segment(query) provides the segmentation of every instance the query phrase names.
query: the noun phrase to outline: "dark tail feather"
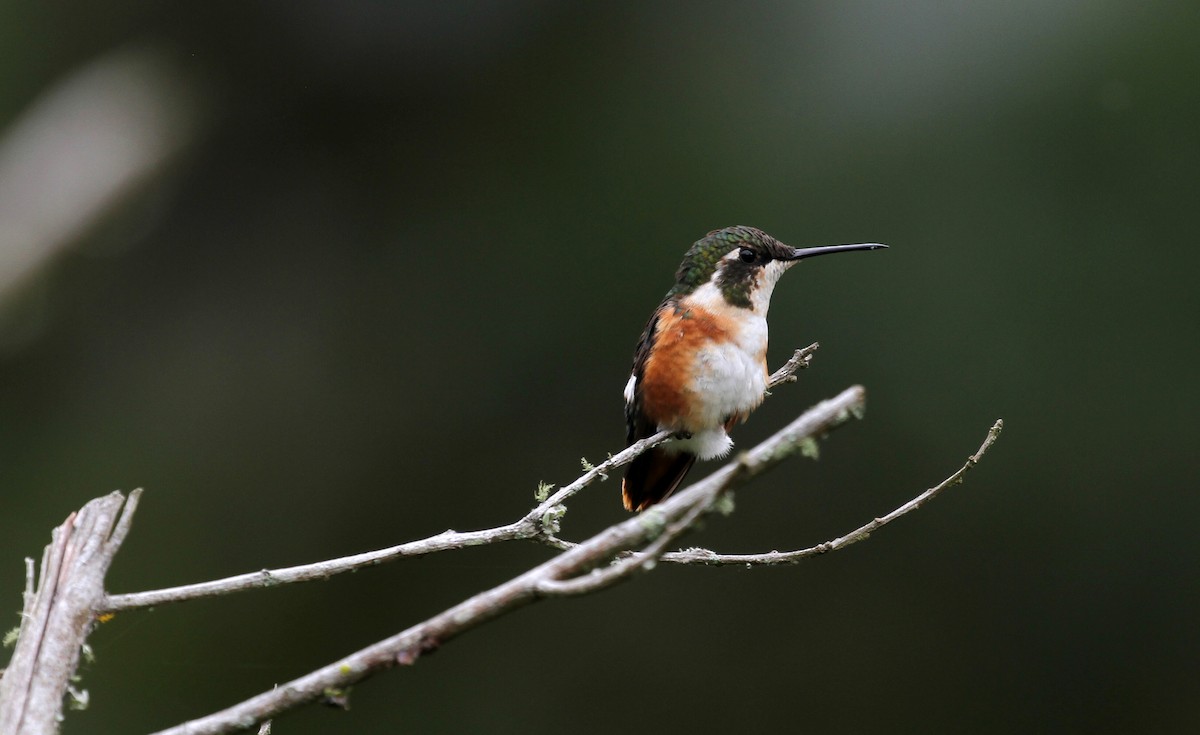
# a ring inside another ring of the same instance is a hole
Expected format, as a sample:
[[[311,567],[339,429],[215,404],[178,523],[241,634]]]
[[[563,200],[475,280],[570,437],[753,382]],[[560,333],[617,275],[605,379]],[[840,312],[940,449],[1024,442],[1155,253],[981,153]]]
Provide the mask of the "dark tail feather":
[[[623,506],[630,511],[640,511],[666,498],[676,489],[695,461],[695,455],[686,452],[669,453],[657,448],[653,448],[636,457],[627,468],[622,484]]]

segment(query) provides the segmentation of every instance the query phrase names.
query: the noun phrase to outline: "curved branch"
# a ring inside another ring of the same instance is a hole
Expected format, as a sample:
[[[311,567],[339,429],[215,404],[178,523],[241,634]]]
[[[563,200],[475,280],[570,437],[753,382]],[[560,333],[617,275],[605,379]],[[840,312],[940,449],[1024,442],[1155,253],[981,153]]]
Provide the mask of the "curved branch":
[[[962,484],[964,475],[977,464],[999,436],[1003,428],[1003,421],[998,419],[993,425],[979,448],[959,469],[937,485],[928,489],[885,515],[877,518],[844,535],[809,548],[785,552],[774,551],[754,554],[721,554],[707,549],[695,548],[662,554],[661,559],[668,562],[684,564],[770,566],[797,563],[804,559],[838,550],[869,537],[871,533],[899,518],[923,506],[950,486]]]

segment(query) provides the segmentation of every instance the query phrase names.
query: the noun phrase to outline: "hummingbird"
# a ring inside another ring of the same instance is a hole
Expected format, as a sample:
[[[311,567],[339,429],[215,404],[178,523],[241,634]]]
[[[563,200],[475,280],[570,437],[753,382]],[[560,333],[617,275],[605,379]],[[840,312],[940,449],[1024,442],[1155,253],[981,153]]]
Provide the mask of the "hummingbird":
[[[639,455],[628,466],[621,486],[625,510],[640,511],[671,495],[697,459],[706,460],[726,456],[734,444],[727,433],[762,403],[767,385],[768,307],[773,290],[781,275],[803,259],[826,254],[888,247],[878,243],[846,244],[795,249],[754,227],[735,226],[711,232],[690,247],[677,271],[675,283],[651,317],[636,346],[631,376],[624,389],[628,445],[667,429],[678,436]]]

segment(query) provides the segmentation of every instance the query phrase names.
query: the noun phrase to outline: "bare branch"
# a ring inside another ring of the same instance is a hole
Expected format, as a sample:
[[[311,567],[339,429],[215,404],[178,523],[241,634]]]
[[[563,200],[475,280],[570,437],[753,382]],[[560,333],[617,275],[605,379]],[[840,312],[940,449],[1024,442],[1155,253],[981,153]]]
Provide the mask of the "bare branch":
[[[448,530],[430,537],[378,550],[312,563],[271,570],[266,569],[215,580],[144,592],[108,595],[99,609],[112,612],[153,606],[290,583],[324,580],[334,575],[376,565],[397,559],[514,540],[537,539],[552,547],[562,549],[573,548],[572,544],[556,537],[554,525],[550,520],[556,510],[567,500],[597,480],[607,478],[607,473],[630,462],[643,452],[671,438],[671,432],[663,431],[633,444],[587,471],[576,480],[558,490],[515,522],[489,529],[463,532]],[[769,380],[768,388],[793,381],[796,371],[807,367],[819,345],[814,343],[797,351]]]
[[[379,550],[318,562],[271,570],[267,569],[216,580],[145,592],[110,595],[101,603],[101,611],[120,611],[231,593],[251,589],[271,587],[280,584],[321,580],[337,574],[375,565],[395,559],[527,537],[520,534],[516,523],[484,531],[460,532],[449,530],[428,538],[405,543]]]
[[[513,540],[534,538],[543,535],[553,539],[543,528],[543,519],[547,513],[609,471],[625,464],[647,449],[670,438],[672,433],[664,431],[638,442],[588,471],[577,480],[561,489],[515,522],[486,530],[463,532],[448,530],[430,537],[382,549],[319,562],[242,574],[222,579],[151,591],[108,596],[102,606],[105,612],[139,608],[289,583],[322,580],[333,575],[379,564],[396,559]],[[560,540],[554,539],[550,545],[566,545]]]
[[[807,347],[796,350],[792,357],[778,370],[768,378],[768,389],[775,387],[783,383],[795,382],[797,378],[795,374],[799,369],[805,369],[810,366],[813,354],[819,347],[819,343],[814,342]]]
[[[718,501],[729,490],[753,478],[797,452],[806,452],[816,439],[862,412],[866,393],[858,385],[814,407],[767,440],[675,496],[576,545],[556,537],[555,512],[565,500],[654,444],[671,439],[667,431],[638,443],[597,466],[511,524],[484,531],[461,533],[453,531],[377,552],[169,590],[105,597],[102,590],[104,572],[128,531],[140,492],[134,490],[118,519],[120,493],[91,502],[56,530],[43,558],[42,576],[34,593],[32,560],[27,560],[27,585],[18,648],[33,646],[40,658],[32,666],[16,655],[0,686],[0,732],[53,732],[83,642],[98,612],[323,576],[400,557],[518,538],[535,539],[564,552],[519,576],[400,633],[228,709],[167,730],[163,734],[232,732],[260,725],[268,733],[270,717],[339,691],[383,669],[415,663],[423,654],[489,620],[540,599],[592,593],[651,570],[662,560],[680,563],[772,565],[791,563],[853,544],[884,525],[924,505],[952,484],[959,484],[996,440],[1004,424],[997,420],[977,452],[953,475],[882,517],[830,542],[793,552],[740,555],[717,554],[701,548],[665,553],[707,513],[722,506]],[[771,380],[772,386],[789,381],[809,360],[815,344],[797,353]],[[78,598],[77,568],[94,566],[97,557],[103,561],[92,592]],[[59,607],[67,609],[77,626],[64,644]],[[101,506],[115,496],[117,506]],[[11,690],[33,692],[12,697]]]
[[[627,519],[509,581],[470,598],[428,620],[290,682],[227,709],[163,731],[157,735],[213,735],[246,728],[306,702],[318,699],[329,689],[344,689],[376,672],[399,664],[412,665],[422,654],[495,617],[548,596],[577,593],[616,583],[642,570],[662,548],[654,541],[683,532],[728,489],[755,477],[801,449],[803,445],[862,413],[866,391],[855,385],[834,398],[814,406],[782,430],[717,471],[642,514]],[[613,559],[620,552],[647,542],[646,556],[636,563],[617,562],[618,572],[603,571],[576,586],[561,585]]]
[[[36,591],[30,590],[31,568],[27,560],[27,587],[20,629],[12,658],[0,682],[0,732],[10,734],[56,733],[61,716],[63,698],[77,666],[81,648],[91,627],[97,603],[102,599],[104,577],[131,521],[141,490],[133,490],[127,499],[119,491],[92,500],[53,531],[51,543],[46,548]],[[75,695],[85,699],[86,692]]]
[[[758,565],[767,566],[793,564],[807,558],[838,550],[869,537],[869,535],[883,526],[923,506],[950,486],[962,484],[964,475],[977,464],[999,436],[1003,428],[1003,421],[998,419],[990,429],[979,449],[955,472],[937,485],[923,492],[884,516],[876,518],[851,532],[842,536],[809,548],[785,552],[774,551],[755,554],[720,554],[707,549],[695,548],[663,554],[660,559],[669,562],[686,564],[723,565]]]

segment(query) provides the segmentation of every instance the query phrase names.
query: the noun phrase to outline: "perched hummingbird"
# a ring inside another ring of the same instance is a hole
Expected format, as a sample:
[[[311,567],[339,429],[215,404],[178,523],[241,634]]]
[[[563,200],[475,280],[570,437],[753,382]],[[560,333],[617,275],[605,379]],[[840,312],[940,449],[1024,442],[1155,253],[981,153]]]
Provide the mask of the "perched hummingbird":
[[[885,248],[881,243],[849,244],[795,249],[752,227],[736,226],[711,232],[689,248],[676,274],[676,283],[652,315],[636,347],[631,377],[625,387],[627,445],[666,429],[683,435],[640,454],[627,468],[622,486],[624,508],[637,512],[664,499],[675,490],[697,458],[706,460],[726,456],[733,444],[727,432],[762,403],[768,379],[766,356],[768,340],[767,314],[771,295],[780,276],[802,259],[830,253]]]

